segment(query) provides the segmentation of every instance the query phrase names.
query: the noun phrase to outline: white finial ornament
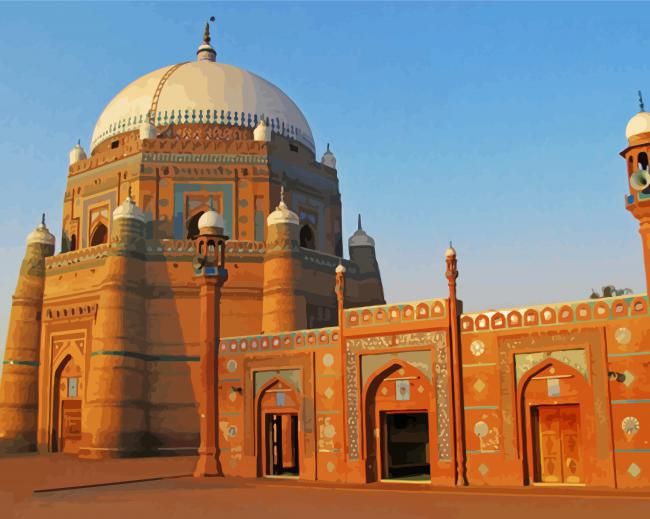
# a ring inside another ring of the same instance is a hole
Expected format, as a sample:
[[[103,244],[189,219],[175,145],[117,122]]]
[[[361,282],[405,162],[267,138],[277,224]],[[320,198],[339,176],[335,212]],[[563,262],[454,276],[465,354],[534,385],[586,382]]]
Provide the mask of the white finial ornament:
[[[260,121],[256,127],[253,131],[254,141],[265,142],[271,142],[272,131],[271,127],[267,125],[264,117],[262,117]]]
[[[202,43],[199,47],[197,51],[197,61],[206,61],[215,62],[217,53],[210,43],[211,42],[209,22],[214,22],[215,20],[214,16],[212,16],[205,26],[204,34]]]
[[[452,243],[450,240],[449,245],[449,246],[446,251],[445,254],[446,257],[456,256],[456,250],[453,248]]]
[[[346,269],[342,262],[342,258],[339,262],[339,263],[335,270],[335,271],[338,275],[339,273],[344,274],[346,271]]]

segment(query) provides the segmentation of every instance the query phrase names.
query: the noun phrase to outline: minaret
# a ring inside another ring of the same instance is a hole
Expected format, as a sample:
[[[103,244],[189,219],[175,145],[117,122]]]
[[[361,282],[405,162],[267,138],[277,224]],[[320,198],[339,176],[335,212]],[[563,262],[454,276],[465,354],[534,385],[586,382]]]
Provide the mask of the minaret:
[[[356,276],[358,291],[357,296],[358,300],[357,304],[368,306],[372,305],[385,304],[383,289],[379,268],[376,257],[375,246],[375,241],[362,229],[361,216],[359,213],[358,218],[358,228],[348,241],[350,260],[357,265],[359,272]]]
[[[301,271],[301,265],[299,239],[299,217],[286,206],[284,199],[284,187],[281,191],[281,200],[275,211],[270,214],[267,219],[268,230],[264,263],[263,308],[262,329],[264,333],[271,333],[294,330],[306,327],[306,302],[304,296],[298,294],[300,281],[298,277]]]
[[[219,476],[223,475],[219,460],[218,437],[218,399],[217,395],[218,379],[217,357],[220,332],[220,313],[221,289],[229,276],[225,266],[225,244],[228,238],[224,233],[224,218],[213,209],[212,199],[210,199],[210,209],[201,216],[198,223],[199,235],[195,241],[195,249],[197,253],[194,260],[195,273],[200,289],[200,380],[201,384],[198,392],[200,427],[200,440],[199,457],[193,476],[198,477]]]
[[[648,170],[648,158],[650,154],[650,113],[645,111],[641,92],[639,92],[639,112],[631,118],[626,127],[626,136],[628,140],[628,147],[620,153],[626,160],[629,189],[630,194],[626,196],[626,207],[639,222],[639,231],[641,235],[644,257],[646,280],[646,290],[650,295],[650,174]]]
[[[462,309],[460,303],[457,298],[456,283],[458,276],[456,252],[451,243],[445,253],[446,267],[446,277],[448,281],[449,293],[448,303],[449,307],[450,331],[450,345],[452,372],[452,384],[453,388],[452,395],[454,414],[453,424],[454,428],[455,476],[455,482],[457,486],[467,486],[464,431],[464,415],[462,381],[462,366],[459,322]]]
[[[122,204],[114,210],[111,231],[111,245],[103,268],[104,278],[101,284],[89,366],[86,397],[82,417],[82,437],[79,456],[86,458],[123,457],[143,453],[147,446],[146,440],[148,432],[146,416],[147,386],[147,373],[145,343],[146,332],[144,236],[145,216],[132,199],[130,192]]]
[[[217,54],[215,50],[211,45],[211,41],[210,30],[209,22],[206,22],[202,43],[199,47],[197,51],[197,61],[208,61],[215,62]],[[214,22],[215,20],[214,16],[210,17],[210,22]]]
[[[36,450],[37,417],[38,413],[38,376],[40,356],[41,317],[45,279],[45,258],[54,254],[55,238],[45,226],[45,214],[41,222],[27,237],[27,245],[12,302],[0,388],[0,452],[23,452]]]

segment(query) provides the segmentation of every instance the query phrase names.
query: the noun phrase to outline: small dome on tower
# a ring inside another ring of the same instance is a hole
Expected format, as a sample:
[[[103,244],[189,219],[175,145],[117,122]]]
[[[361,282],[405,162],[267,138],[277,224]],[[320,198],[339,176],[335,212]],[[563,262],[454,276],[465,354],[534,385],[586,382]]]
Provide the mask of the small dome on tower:
[[[456,256],[456,251],[453,247],[451,241],[445,253],[446,258],[447,257]]]
[[[217,230],[216,234],[220,234],[224,232],[225,222],[223,216],[219,213],[212,209],[211,210],[204,212],[199,219],[198,224],[199,231],[202,233],[207,230],[212,231],[216,229]]]
[[[638,113],[631,118],[628,123],[626,127],[626,137],[628,140],[632,137],[639,134],[646,133],[650,132],[650,113],[644,111]]]
[[[117,220],[127,218],[135,219],[144,222],[145,220],[145,216],[142,210],[140,210],[132,199],[130,189],[126,199],[113,211],[113,220]]]
[[[149,121],[146,121],[140,125],[139,130],[139,135],[141,140],[150,139],[154,139],[158,136],[154,124]]]
[[[367,234],[362,228],[361,221],[361,216],[359,213],[358,218],[358,228],[350,238],[349,237],[348,244],[349,248],[363,246],[374,247],[375,243],[374,239]]]
[[[284,224],[288,223],[296,225],[299,225],[299,219],[298,215],[290,210],[284,201],[284,186],[281,189],[281,198],[280,202],[276,208],[267,218],[267,225]]]
[[[263,117],[254,130],[253,134],[255,141],[270,142],[271,140],[272,131],[270,127],[266,123],[265,119]]]
[[[334,154],[330,151],[330,146],[328,142],[327,147],[327,148],[321,159],[321,163],[331,168],[336,169],[336,158]]]
[[[626,137],[628,140],[632,137],[641,134],[650,132],[650,113],[646,112],[644,108],[644,104],[641,91],[638,92],[639,102],[639,112],[630,119],[626,127]]]
[[[346,271],[346,270],[345,266],[341,263],[339,263],[335,270],[336,274],[340,273],[344,274]]]
[[[85,151],[81,145],[79,140],[76,145],[72,149],[69,154],[69,166],[81,160],[88,159]]]
[[[28,244],[36,243],[40,243],[55,246],[55,237],[49,231],[45,224],[45,215],[43,213],[41,223],[28,235],[26,240]]]

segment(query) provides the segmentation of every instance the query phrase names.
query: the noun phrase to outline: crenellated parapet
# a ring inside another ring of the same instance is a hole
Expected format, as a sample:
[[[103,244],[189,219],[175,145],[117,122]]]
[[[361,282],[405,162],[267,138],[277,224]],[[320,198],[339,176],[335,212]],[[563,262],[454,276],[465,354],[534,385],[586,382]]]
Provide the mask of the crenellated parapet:
[[[367,328],[369,334],[374,327],[390,325],[408,325],[408,323],[429,321],[432,325],[448,318],[447,300],[443,299],[433,299],[429,300],[371,306],[344,310],[345,326],[352,328],[359,332]]]
[[[222,338],[219,345],[220,354],[224,355],[247,354],[262,354],[280,351],[339,346],[340,335],[338,327],[326,327],[317,329],[296,330],[280,333]]]
[[[607,298],[582,300],[578,301],[483,312],[461,315],[461,332],[488,332],[500,330],[514,330],[538,327],[548,327],[573,324],[580,325],[617,319],[633,317],[644,317],[648,315],[648,296],[643,294]]]

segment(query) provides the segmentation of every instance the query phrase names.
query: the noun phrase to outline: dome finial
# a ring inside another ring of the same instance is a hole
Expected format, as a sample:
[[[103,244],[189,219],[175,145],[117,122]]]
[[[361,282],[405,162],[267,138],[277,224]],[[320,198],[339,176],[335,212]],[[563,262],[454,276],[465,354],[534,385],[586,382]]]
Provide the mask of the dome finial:
[[[45,225],[45,213],[42,213],[42,216],[41,223],[44,227]]]
[[[639,100],[639,104],[640,112],[644,112],[644,104],[642,94],[642,93],[639,89],[638,94]]]
[[[211,195],[209,198],[209,209],[212,211],[214,211],[214,205],[213,198]]]
[[[211,42],[210,29],[209,23],[215,21],[215,17],[211,16],[208,22],[206,22],[203,38],[203,42],[199,47],[197,53],[197,61],[216,61],[216,52],[209,42]]]
[[[284,191],[284,186],[282,183],[281,187],[280,198],[281,198],[280,202],[281,204],[285,204],[284,197],[285,189]]]
[[[358,230],[362,230],[361,215],[359,212],[358,217]]]
[[[129,183],[127,195],[127,199],[132,200],[132,191],[131,186]]]

